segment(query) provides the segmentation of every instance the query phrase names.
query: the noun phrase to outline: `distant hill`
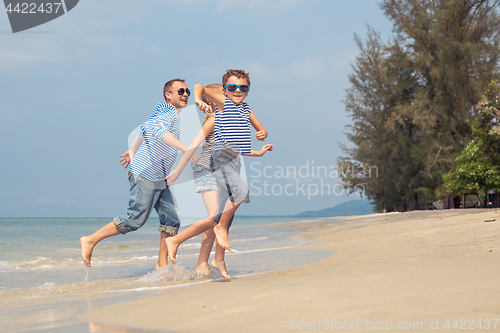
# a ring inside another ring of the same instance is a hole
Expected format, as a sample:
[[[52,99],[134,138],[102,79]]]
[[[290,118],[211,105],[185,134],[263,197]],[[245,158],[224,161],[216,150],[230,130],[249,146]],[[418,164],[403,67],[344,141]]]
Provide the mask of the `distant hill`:
[[[374,214],[373,207],[368,200],[352,200],[340,204],[333,207],[320,210],[316,211],[306,211],[292,216],[295,217],[327,217],[342,216],[361,215]]]

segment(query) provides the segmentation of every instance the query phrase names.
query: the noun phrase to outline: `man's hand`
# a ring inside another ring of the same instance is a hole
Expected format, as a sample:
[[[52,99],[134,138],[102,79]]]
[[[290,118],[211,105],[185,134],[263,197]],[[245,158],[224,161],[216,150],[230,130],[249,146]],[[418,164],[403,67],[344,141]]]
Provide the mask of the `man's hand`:
[[[118,161],[122,163],[120,164],[126,168],[128,168],[128,167],[134,156],[129,152],[131,151],[128,151],[123,154],[118,156],[122,158]]]

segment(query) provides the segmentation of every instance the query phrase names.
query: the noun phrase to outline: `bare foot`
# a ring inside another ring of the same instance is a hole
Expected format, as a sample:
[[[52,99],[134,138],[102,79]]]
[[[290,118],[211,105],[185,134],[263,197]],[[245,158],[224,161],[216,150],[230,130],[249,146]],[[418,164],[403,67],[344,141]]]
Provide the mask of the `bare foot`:
[[[91,258],[93,250],[94,245],[90,243],[85,239],[88,237],[81,237],[80,240],[82,256],[82,258],[85,264],[89,267],[91,267]]]
[[[204,277],[210,275],[211,271],[210,268],[206,262],[204,262],[202,263],[197,265],[195,269],[195,273],[197,277]]]
[[[168,266],[161,267],[158,263],[156,266],[156,271],[166,268]]]
[[[167,247],[168,253],[168,257],[173,264],[176,264],[176,253],[178,248],[178,244],[175,243],[172,236],[165,239],[165,240]]]
[[[225,262],[223,261],[215,261],[215,259],[211,262],[211,266],[219,271],[222,277],[224,277],[227,281],[231,280],[231,276],[228,274],[226,269]]]
[[[213,229],[215,233],[217,243],[223,248],[227,250],[231,251],[231,249],[228,237],[227,229],[221,228],[218,223]]]

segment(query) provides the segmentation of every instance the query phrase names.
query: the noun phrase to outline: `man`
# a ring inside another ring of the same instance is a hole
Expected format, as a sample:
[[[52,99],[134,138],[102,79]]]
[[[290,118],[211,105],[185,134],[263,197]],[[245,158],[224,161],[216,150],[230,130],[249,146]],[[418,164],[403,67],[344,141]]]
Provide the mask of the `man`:
[[[184,151],[188,148],[180,142],[179,113],[187,104],[190,93],[183,79],[175,79],[167,82],[164,86],[163,93],[166,103],[161,103],[156,106],[149,120],[141,126],[139,134],[134,141],[129,151],[122,155],[123,164],[128,167],[130,187],[129,196],[129,208],[125,214],[114,219],[91,235],[80,239],[83,260],[90,268],[93,249],[101,240],[109,237],[134,231],[142,227],[149,217],[154,207],[160,218],[160,246],[157,269],[168,266],[165,239],[176,234],[180,225],[180,220],[174,197],[167,184],[165,179],[169,173],[177,155],[178,150]]]

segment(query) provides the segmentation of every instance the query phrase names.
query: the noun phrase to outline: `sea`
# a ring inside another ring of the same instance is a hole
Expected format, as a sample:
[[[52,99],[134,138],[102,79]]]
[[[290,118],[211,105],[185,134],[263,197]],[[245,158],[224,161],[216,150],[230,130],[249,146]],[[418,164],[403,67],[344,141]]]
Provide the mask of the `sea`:
[[[154,332],[137,328],[117,327],[96,323],[81,322],[77,316],[89,310],[119,302],[166,293],[175,288],[185,288],[196,284],[226,281],[214,270],[209,276],[197,277],[194,272],[201,243],[201,235],[187,241],[178,249],[176,265],[171,264],[165,269],[156,271],[160,238],[158,218],[151,217],[142,228],[134,232],[105,239],[94,248],[91,269],[82,262],[79,240],[81,236],[89,235],[111,221],[111,218],[0,218],[0,332],[124,332]],[[296,218],[280,217],[235,217],[230,236],[232,251],[226,253],[226,266],[232,279],[243,279],[247,277],[314,262],[330,256],[334,252],[302,248],[312,243],[291,238],[297,235],[291,227],[277,224],[300,221]],[[183,226],[196,222],[199,218],[183,218]]]

